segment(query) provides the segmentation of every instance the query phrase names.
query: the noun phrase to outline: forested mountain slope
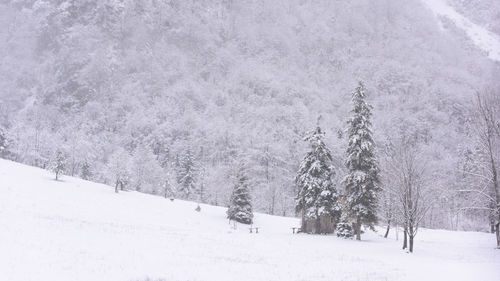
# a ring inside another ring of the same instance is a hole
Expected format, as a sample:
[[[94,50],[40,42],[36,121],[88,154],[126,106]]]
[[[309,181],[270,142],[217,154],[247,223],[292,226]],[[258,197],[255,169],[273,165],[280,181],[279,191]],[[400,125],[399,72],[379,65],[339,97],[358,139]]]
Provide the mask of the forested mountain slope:
[[[374,110],[374,131],[381,157],[386,141],[403,130],[427,146],[430,169],[438,175],[434,183],[447,189],[455,185],[463,147],[467,146],[467,106],[476,91],[486,88],[498,90],[499,63],[493,61],[450,21],[440,21],[420,0],[386,1],[355,0],[351,1],[243,1],[220,0],[199,1],[110,0],[38,1],[0,1],[0,124],[9,142],[4,157],[45,168],[58,148],[68,154],[68,173],[114,185],[116,163],[127,163],[129,188],[152,193],[162,193],[165,181],[176,185],[182,175],[186,154],[195,156],[197,196],[190,199],[218,205],[226,204],[229,197],[234,164],[243,158],[252,165],[251,181],[257,210],[288,215],[293,214],[295,188],[293,182],[305,145],[301,140],[305,132],[312,129],[319,115],[327,134],[327,140],[337,159],[340,179],[345,145],[343,131],[350,107],[350,95],[359,80],[364,81]],[[444,198],[430,226],[449,227],[454,202]]]
[[[497,34],[500,34],[500,2],[493,0],[450,0],[449,3],[457,12],[465,16],[474,22]]]

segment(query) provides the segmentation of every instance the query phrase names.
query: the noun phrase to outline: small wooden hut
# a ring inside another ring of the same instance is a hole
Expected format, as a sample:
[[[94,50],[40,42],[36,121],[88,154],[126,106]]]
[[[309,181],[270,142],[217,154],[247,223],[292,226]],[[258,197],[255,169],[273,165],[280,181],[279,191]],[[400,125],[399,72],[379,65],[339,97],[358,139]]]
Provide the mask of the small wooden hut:
[[[322,215],[317,219],[306,219],[305,216],[305,212],[306,211],[302,210],[302,215],[301,232],[307,233],[322,234],[330,234],[334,232],[337,223],[331,216],[327,215]]]

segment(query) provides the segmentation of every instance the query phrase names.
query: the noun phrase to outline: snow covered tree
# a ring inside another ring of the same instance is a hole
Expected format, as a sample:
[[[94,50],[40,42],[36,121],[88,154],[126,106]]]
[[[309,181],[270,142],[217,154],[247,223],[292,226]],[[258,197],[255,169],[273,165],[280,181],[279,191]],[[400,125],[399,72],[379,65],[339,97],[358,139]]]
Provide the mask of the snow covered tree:
[[[171,201],[175,198],[176,190],[174,183],[175,185],[175,179],[172,175],[172,173],[169,173],[168,166],[164,169],[163,180],[163,194],[165,198],[170,197]]]
[[[256,186],[257,190],[254,194],[256,202],[261,209],[264,208],[268,214],[274,215],[280,212],[282,216],[290,209],[287,209],[294,206],[293,201],[296,195],[295,189],[293,187],[293,178],[291,175],[296,173],[298,166],[295,156],[290,162],[286,157],[289,152],[284,144],[279,143],[277,144],[267,144],[261,147],[257,147],[252,151],[254,164],[253,168],[256,180]]]
[[[465,208],[479,208],[489,210],[488,218],[490,222],[491,228],[495,232],[497,248],[500,248],[500,181],[499,177],[500,155],[500,99],[498,95],[492,92],[485,92],[483,93],[477,93],[477,101],[475,102],[473,111],[474,117],[474,126],[473,131],[478,149],[478,153],[474,170],[468,173],[473,177],[473,183],[467,188],[461,191],[474,195],[474,200],[468,203],[473,205]]]
[[[92,176],[92,173],[90,163],[86,160],[82,164],[80,177],[85,180],[90,180]]]
[[[179,166],[178,176],[179,190],[185,199],[191,199],[192,195],[196,193],[196,174],[197,170],[196,169],[194,156],[191,149],[189,147],[185,154],[180,161]]]
[[[171,197],[170,198],[172,201],[175,197],[175,189],[170,180],[166,179],[165,180],[162,187],[163,187],[163,194],[165,198]]]
[[[393,186],[391,186],[387,188],[384,188],[382,192],[380,197],[381,199],[380,206],[379,206],[382,213],[382,218],[386,221],[387,227],[386,225],[386,230],[384,235],[384,239],[388,237],[391,225],[395,222],[395,200],[394,195],[390,189],[389,188]]]
[[[198,187],[199,201],[201,203],[205,203],[206,199],[206,192],[205,181],[207,176],[207,172],[206,165],[207,165],[206,161],[205,150],[203,146],[202,146],[200,150],[199,157],[199,173],[198,171],[199,179],[199,189]]]
[[[414,248],[414,240],[420,226],[426,214],[437,198],[442,197],[432,187],[429,183],[429,177],[427,172],[425,159],[420,146],[403,134],[400,139],[391,143],[389,154],[388,164],[385,171],[387,178],[391,178],[392,183],[387,184],[384,188],[394,199],[394,207],[397,215],[403,226],[403,249],[408,248],[409,252],[413,252]]]
[[[287,171],[288,163],[281,158],[285,152],[279,150],[285,147],[279,144],[274,145],[266,144],[267,145],[247,148],[247,153],[249,169],[249,176],[255,181],[251,184],[254,186],[253,198],[255,203],[254,208],[256,209],[265,210],[266,213],[273,215],[280,211],[281,204],[283,197],[294,198],[296,192],[286,192],[291,190],[291,188],[285,188],[291,186],[289,182],[293,179],[289,176],[297,170]]]
[[[339,222],[336,229],[336,234],[338,237],[347,238],[345,239],[351,238],[354,236],[354,232],[351,225],[349,223],[345,222]]]
[[[306,226],[306,221],[314,221],[314,233],[324,233],[328,232],[321,225],[321,217],[328,217],[335,222],[338,222],[341,214],[341,210],[338,199],[338,194],[333,179],[335,175],[335,171],[332,162],[331,152],[326,146],[323,140],[324,134],[319,126],[309,135],[304,139],[310,143],[310,151],[308,152],[300,165],[298,173],[296,177],[296,184],[298,188],[298,193],[296,199],[296,211],[302,213],[302,231],[309,232]]]
[[[157,194],[162,191],[160,191],[162,183],[163,171],[155,156],[149,147],[144,145],[140,145],[135,149],[131,165],[131,171],[132,183],[137,191],[150,193]]]
[[[345,189],[349,215],[354,221],[354,226],[357,241],[361,239],[361,225],[363,224],[372,228],[377,221],[376,211],[377,205],[377,194],[380,189],[378,185],[379,181],[379,170],[374,151],[375,147],[371,129],[371,112],[372,106],[365,102],[366,95],[364,86],[361,82],[352,95],[352,100],[354,107],[352,111],[353,115],[348,122],[348,127],[347,132],[348,138],[347,159],[345,163],[348,173],[343,180]]]
[[[6,158],[8,155],[8,148],[9,144],[5,131],[0,128],[0,158]]]
[[[58,149],[56,152],[51,164],[50,168],[55,174],[55,179],[58,180],[61,174],[65,172],[66,166],[66,160],[67,158],[65,154],[62,150]]]
[[[111,156],[108,162],[107,167],[109,171],[107,172],[113,176],[112,180],[114,181],[115,187],[115,191],[117,194],[120,190],[124,190],[130,181],[130,157],[126,151],[122,149],[117,149]]]
[[[387,224],[385,233],[383,238],[387,238],[392,224],[394,224],[398,222],[396,215],[396,198],[394,190],[395,190],[398,183],[397,182],[394,176],[389,173],[391,167],[393,152],[393,145],[390,139],[389,139],[387,144],[383,147],[385,147],[383,156],[381,160],[381,170],[384,172],[380,174],[380,178],[382,189],[379,196],[379,210],[380,218],[384,220]]]
[[[248,181],[248,178],[246,174],[245,168],[243,163],[240,163],[237,172],[236,179],[236,183],[233,189],[230,201],[230,205],[227,212],[227,217],[231,220],[246,224],[251,224],[253,221],[253,216],[251,199]]]

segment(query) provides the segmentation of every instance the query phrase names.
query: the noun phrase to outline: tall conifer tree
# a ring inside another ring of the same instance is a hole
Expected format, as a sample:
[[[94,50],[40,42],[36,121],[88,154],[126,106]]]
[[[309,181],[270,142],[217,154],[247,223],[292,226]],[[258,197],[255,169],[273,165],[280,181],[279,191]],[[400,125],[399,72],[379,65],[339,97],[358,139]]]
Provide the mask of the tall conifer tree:
[[[377,221],[376,213],[377,199],[377,194],[380,190],[378,185],[379,181],[379,169],[374,150],[375,146],[371,129],[371,114],[372,106],[366,103],[365,99],[366,97],[364,86],[361,82],[352,95],[352,100],[354,107],[352,111],[353,115],[348,122],[348,127],[347,131],[348,137],[347,159],[345,163],[348,173],[343,180],[345,186],[347,210],[349,211],[349,216],[355,221],[354,226],[357,241],[361,239],[360,233],[362,224],[372,228]]]
[[[55,156],[50,167],[50,168],[55,174],[55,180],[59,180],[61,174],[63,174],[66,168],[66,162],[67,158],[65,154],[62,150],[58,149],[55,154]]]
[[[192,195],[196,193],[196,179],[197,173],[194,156],[190,147],[184,156],[180,162],[179,181],[179,185],[180,191],[184,198],[191,199]]]
[[[227,212],[227,215],[230,220],[234,220],[241,223],[247,224],[251,224],[253,221],[253,216],[251,200],[250,192],[248,184],[248,178],[245,171],[243,162],[238,168],[236,182],[231,196],[230,205]]]
[[[315,229],[317,233],[321,232],[320,216],[324,215],[328,215],[336,221],[340,218],[341,210],[338,200],[338,195],[333,178],[335,174],[334,168],[332,164],[332,157],[330,152],[323,140],[324,134],[318,124],[316,128],[305,140],[310,142],[310,146],[311,150],[307,153],[300,165],[296,180],[298,191],[296,202],[296,208],[298,212],[302,212],[303,219],[302,224],[302,229],[305,230],[305,220],[315,220]]]

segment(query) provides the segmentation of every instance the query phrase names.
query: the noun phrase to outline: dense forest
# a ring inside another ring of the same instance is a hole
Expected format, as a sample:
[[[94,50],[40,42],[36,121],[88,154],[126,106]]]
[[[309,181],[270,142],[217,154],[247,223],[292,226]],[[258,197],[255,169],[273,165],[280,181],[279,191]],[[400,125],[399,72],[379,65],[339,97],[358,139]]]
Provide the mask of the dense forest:
[[[152,0],[123,1],[117,0],[2,0],[0,6],[0,157],[48,169],[63,156],[66,162],[63,173],[128,189],[165,196],[174,196],[216,205],[228,206],[239,162],[247,163],[248,183],[256,211],[287,216],[295,216],[296,174],[308,147],[303,139],[316,125],[320,116],[326,144],[331,151],[338,191],[343,194],[341,180],[346,176],[347,122],[352,108],[351,96],[360,80],[365,83],[367,100],[373,107],[373,133],[381,175],[382,189],[391,185],[393,166],[401,160],[394,151],[409,143],[416,148],[412,160],[425,164],[428,193],[436,199],[421,221],[425,227],[470,230],[490,230],[491,196],[483,196],[485,186],[489,191],[488,168],[483,165],[486,155],[477,132],[477,93],[500,95],[500,63],[491,60],[479,49],[449,20],[437,17],[419,0],[385,1],[356,0],[350,1],[243,1],[221,0],[200,1]],[[391,197],[381,191],[379,215],[383,222],[391,216]],[[475,17],[496,19],[494,14],[467,9]],[[491,23],[491,31],[498,32],[498,24]],[[500,155],[497,150],[493,155],[498,162]],[[465,2],[456,0],[457,8]]]

